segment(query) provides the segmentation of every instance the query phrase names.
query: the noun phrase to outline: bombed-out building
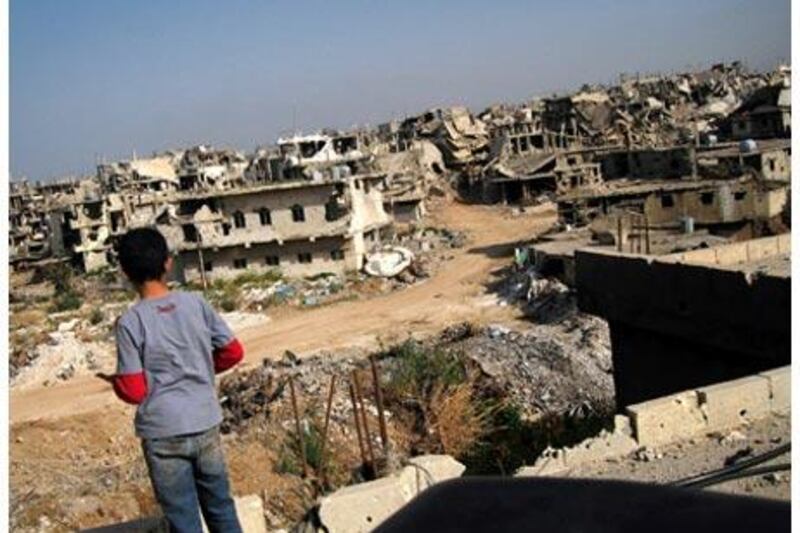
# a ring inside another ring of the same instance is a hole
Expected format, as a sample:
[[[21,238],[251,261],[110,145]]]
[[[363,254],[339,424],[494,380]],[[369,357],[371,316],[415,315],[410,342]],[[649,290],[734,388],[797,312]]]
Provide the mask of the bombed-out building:
[[[381,187],[385,176],[361,174],[334,181],[289,181],[255,185],[224,191],[207,191],[190,194],[182,192],[176,196],[175,222],[162,229],[168,237],[173,248],[179,251],[179,267],[187,280],[234,276],[244,271],[263,271],[278,269],[287,276],[306,276],[327,272],[339,274],[361,268],[366,252],[379,245],[384,231],[391,225],[391,217],[384,211]]]

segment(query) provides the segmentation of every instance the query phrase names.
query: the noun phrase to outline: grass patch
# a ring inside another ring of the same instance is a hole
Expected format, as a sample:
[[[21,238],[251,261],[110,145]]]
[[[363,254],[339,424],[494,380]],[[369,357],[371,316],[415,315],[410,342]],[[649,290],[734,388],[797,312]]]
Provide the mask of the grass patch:
[[[385,355],[396,359],[389,382],[386,387],[388,393],[398,399],[405,397],[410,397],[420,401],[430,400],[435,390],[458,385],[467,379],[467,370],[462,357],[439,348],[427,348],[412,340],[408,340],[386,351]]]
[[[79,309],[83,303],[82,297],[72,289],[70,289],[65,291],[57,293],[50,308],[51,312],[60,312]]]
[[[89,321],[91,325],[96,325],[100,323],[104,320],[104,314],[100,308],[94,307],[91,312],[89,317]]]
[[[322,470],[322,458],[323,437],[321,428],[313,421],[303,427],[301,435],[303,444],[305,448],[305,456],[310,472],[321,478]],[[299,446],[300,442],[297,438],[296,431],[289,431],[279,453],[278,460],[275,467],[277,473],[303,476],[302,460],[302,453]]]
[[[610,426],[614,416],[611,410],[572,416],[565,413],[550,413],[533,420],[525,418],[520,407],[511,402],[494,381],[478,372],[461,352],[449,351],[437,346],[427,347],[415,341],[406,341],[383,352],[382,356],[394,358],[388,382],[383,386],[387,405],[408,428],[414,439],[411,444],[411,455],[426,453],[448,453],[466,465],[466,473],[472,475],[510,475],[521,466],[532,464],[548,446],[561,447],[574,445]]]

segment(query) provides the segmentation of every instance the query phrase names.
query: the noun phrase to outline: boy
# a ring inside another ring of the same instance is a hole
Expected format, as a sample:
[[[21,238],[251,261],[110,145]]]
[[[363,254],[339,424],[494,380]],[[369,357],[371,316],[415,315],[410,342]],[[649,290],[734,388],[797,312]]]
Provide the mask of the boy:
[[[218,429],[222,416],[215,389],[214,375],[232,367],[242,359],[244,350],[229,328],[203,298],[191,293],[170,291],[165,281],[173,265],[164,237],[155,229],[142,228],[128,231],[121,239],[118,256],[121,268],[138,292],[140,299],[116,323],[116,339],[118,358],[117,373],[110,379],[117,395],[126,402],[138,405],[134,422],[136,434],[140,437],[154,492],[172,531],[196,533],[202,530],[198,504],[211,532],[241,532],[231,495]]]

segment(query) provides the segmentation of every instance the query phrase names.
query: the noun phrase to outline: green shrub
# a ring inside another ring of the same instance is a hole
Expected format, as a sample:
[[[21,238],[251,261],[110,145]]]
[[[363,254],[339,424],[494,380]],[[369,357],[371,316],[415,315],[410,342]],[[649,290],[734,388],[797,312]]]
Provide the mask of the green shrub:
[[[264,286],[270,286],[282,280],[282,275],[279,269],[270,269],[269,271],[263,272],[252,271],[243,273],[227,283],[239,286],[249,285]]]
[[[440,348],[427,348],[412,340],[408,340],[390,349],[386,354],[397,359],[386,388],[388,392],[396,397],[410,396],[421,400],[429,398],[435,389],[450,387],[463,383],[467,377],[467,372],[461,354],[449,352]]]
[[[93,308],[89,318],[90,325],[96,325],[102,322],[104,318],[104,314],[99,307]]]
[[[223,295],[219,300],[219,305],[222,310],[226,312],[234,312],[237,308],[237,300],[233,297],[229,295]]]
[[[307,464],[311,471],[319,475],[321,474],[322,462],[323,435],[321,429],[316,423],[309,423],[302,430],[302,438],[305,449],[305,455]],[[287,473],[297,475],[303,475],[302,462],[302,453],[299,447],[299,442],[294,431],[287,432],[286,438],[281,449],[276,467],[277,473]]]
[[[51,311],[56,312],[60,312],[78,309],[80,308],[83,302],[81,296],[72,290],[68,290],[56,294],[55,298],[51,307]]]

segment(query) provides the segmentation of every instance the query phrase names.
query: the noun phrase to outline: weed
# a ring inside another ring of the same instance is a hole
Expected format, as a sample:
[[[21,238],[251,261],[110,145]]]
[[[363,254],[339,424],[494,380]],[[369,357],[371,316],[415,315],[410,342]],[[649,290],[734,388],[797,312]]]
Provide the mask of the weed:
[[[482,409],[480,404],[474,401],[472,383],[464,383],[451,388],[441,389],[434,393],[431,403],[431,416],[433,428],[438,436],[443,452],[459,458],[476,444],[490,428],[492,412],[490,409]]]
[[[60,312],[78,309],[81,307],[83,302],[81,296],[71,289],[57,293],[51,306],[51,312]]]
[[[100,308],[94,306],[89,317],[89,321],[91,325],[96,325],[102,322],[104,318],[104,314]]]
[[[305,450],[306,462],[310,469],[319,476],[321,474],[323,438],[321,428],[313,422],[304,425],[301,436]],[[287,473],[297,475],[302,475],[302,454],[295,431],[289,431],[279,454],[276,469],[278,473]]]
[[[412,340],[408,340],[388,350],[387,356],[396,358],[396,363],[386,388],[387,393],[397,398],[408,397],[427,402],[431,397],[436,387],[445,388],[455,386],[465,381],[467,376],[466,368],[460,354],[451,353],[440,348],[427,348]]]

